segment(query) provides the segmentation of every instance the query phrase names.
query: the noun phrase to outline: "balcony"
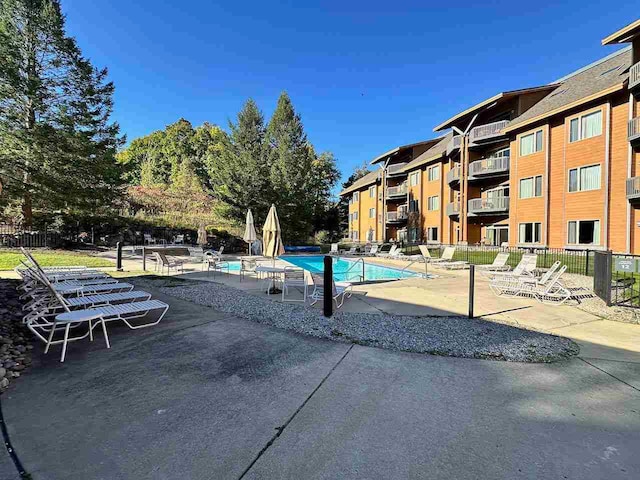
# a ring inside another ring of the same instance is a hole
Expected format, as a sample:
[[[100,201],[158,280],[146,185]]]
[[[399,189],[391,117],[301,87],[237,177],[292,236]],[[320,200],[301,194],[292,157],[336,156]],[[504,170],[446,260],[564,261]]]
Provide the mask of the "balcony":
[[[505,197],[495,196],[496,197],[471,199],[468,203],[469,216],[486,215],[494,215],[507,214],[509,210],[509,197]]]
[[[638,87],[640,88],[640,61],[630,68],[629,73],[629,80],[628,87],[630,91]]]
[[[401,172],[401,170],[407,165],[406,161],[405,163],[391,164],[387,166],[387,175],[388,177],[399,176],[406,176],[408,172]]]
[[[407,195],[407,183],[405,182],[400,185],[391,187],[387,187],[387,197],[386,195],[387,200],[396,199],[401,199]]]
[[[497,139],[503,136],[501,132],[509,123],[508,119],[479,126],[472,129],[469,134],[469,142],[472,144],[490,141]]]
[[[453,203],[448,203],[446,207],[446,212],[447,216],[458,216],[460,213],[460,203],[458,202],[451,202]]]
[[[475,180],[493,176],[504,175],[508,175],[509,171],[509,163],[510,159],[508,156],[496,157],[483,159],[469,163],[469,180]]]
[[[450,140],[447,145],[446,148],[446,155],[449,156],[460,148],[462,139],[461,135],[454,135]]]
[[[386,216],[387,222],[388,223],[401,223],[407,220],[408,218],[408,213],[407,209],[400,209],[397,211],[391,212],[387,212]]]
[[[640,177],[634,177],[626,179],[626,196],[628,200],[636,199],[640,199]]]
[[[460,178],[460,166],[456,166],[450,170],[447,174],[447,180],[448,184],[456,183],[459,182]]]
[[[628,139],[632,144],[638,142],[640,139],[640,117],[632,118],[628,123]]]

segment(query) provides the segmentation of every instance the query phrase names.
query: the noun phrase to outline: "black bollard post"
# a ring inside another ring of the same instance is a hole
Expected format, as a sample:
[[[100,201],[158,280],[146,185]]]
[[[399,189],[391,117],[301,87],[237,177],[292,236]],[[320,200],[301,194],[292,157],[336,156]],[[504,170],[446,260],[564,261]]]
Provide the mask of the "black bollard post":
[[[332,316],[333,310],[333,299],[332,295],[333,277],[333,270],[332,257],[327,254],[324,258],[324,278],[323,282],[324,286],[323,295],[323,312],[324,316],[328,317]]]
[[[117,250],[116,270],[120,272],[123,271],[122,264],[122,246],[121,242],[117,242],[116,246]]]
[[[142,261],[143,271],[146,271],[146,249],[143,245],[142,250]]]
[[[475,272],[475,265],[471,263],[470,267],[469,288],[469,315],[468,313],[469,318],[474,318],[474,294]]]

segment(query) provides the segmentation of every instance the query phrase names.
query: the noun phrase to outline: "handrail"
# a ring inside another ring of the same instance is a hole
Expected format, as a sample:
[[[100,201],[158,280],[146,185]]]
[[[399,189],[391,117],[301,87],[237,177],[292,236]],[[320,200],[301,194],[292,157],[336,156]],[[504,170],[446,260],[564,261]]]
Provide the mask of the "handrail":
[[[362,263],[362,275],[358,275],[359,278],[360,276],[360,281],[364,281],[365,275],[364,276],[365,270],[365,263],[363,258],[358,258],[347,270],[340,272],[335,272],[334,270],[334,274],[348,274],[358,263]]]
[[[418,274],[417,272],[411,272],[421,276],[426,279],[428,274],[427,268],[428,262],[423,258],[419,260],[412,260],[408,265],[401,269],[401,273],[405,272],[408,268],[417,263],[423,263],[424,261],[425,267],[425,272],[423,275],[422,273]]]

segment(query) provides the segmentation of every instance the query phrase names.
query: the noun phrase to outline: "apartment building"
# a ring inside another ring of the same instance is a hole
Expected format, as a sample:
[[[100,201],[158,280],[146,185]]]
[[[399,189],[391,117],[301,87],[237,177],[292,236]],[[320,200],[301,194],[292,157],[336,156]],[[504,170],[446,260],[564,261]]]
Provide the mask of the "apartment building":
[[[603,45],[631,44],[596,62],[550,84],[499,93],[455,115],[434,128],[442,137],[393,149],[371,161],[374,171],[340,194],[350,196],[350,239],[358,241],[388,241],[395,240],[449,243],[569,248],[609,249],[619,252],[640,253],[640,114],[638,103],[640,96],[640,24],[639,20],[603,39]],[[373,188],[369,201],[362,202],[363,191]]]

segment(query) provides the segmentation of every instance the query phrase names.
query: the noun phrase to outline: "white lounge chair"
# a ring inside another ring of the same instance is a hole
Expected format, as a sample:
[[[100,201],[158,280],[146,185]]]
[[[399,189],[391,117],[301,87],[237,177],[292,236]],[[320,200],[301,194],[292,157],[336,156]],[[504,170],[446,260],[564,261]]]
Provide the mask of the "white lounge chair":
[[[504,277],[518,277],[523,276],[534,277],[534,272],[537,267],[537,254],[523,254],[517,266],[512,271],[502,272],[486,272],[486,276],[492,279]]]
[[[535,287],[544,287],[552,278],[561,265],[560,261],[556,261],[545,273],[542,277],[538,279],[532,275],[505,275],[492,278],[490,282],[490,288],[496,295],[512,297],[521,296],[532,296],[532,289]]]
[[[349,248],[349,250],[343,250],[341,251],[341,255],[356,255],[358,254],[356,245]]]
[[[331,246],[331,248],[328,254],[331,255],[338,255],[339,253],[339,244],[337,243],[332,243]]]
[[[282,302],[287,301],[284,296],[288,294],[290,287],[295,287],[303,289],[303,300],[287,300],[293,302],[306,302],[308,289],[305,270],[293,267],[285,267],[282,277]]]
[[[511,267],[507,264],[510,254],[507,252],[499,252],[496,256],[491,264],[483,265],[476,265],[475,268],[477,271],[488,272],[505,272],[510,271]]]
[[[460,269],[469,268],[468,262],[462,261],[456,261],[452,259],[455,253],[455,247],[445,247],[441,257],[439,258],[432,258],[431,262],[434,266],[449,269]]]
[[[332,298],[338,310],[344,303],[345,297],[350,298],[352,294],[352,284],[348,282],[336,282],[332,280]],[[324,298],[324,276],[320,274],[311,273],[314,286],[314,288],[309,298],[312,300],[309,305],[313,305]]]
[[[391,257],[396,255],[396,251],[398,250],[398,246],[393,244],[388,252],[380,252],[376,254],[376,256],[382,258],[386,258]]]

